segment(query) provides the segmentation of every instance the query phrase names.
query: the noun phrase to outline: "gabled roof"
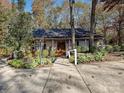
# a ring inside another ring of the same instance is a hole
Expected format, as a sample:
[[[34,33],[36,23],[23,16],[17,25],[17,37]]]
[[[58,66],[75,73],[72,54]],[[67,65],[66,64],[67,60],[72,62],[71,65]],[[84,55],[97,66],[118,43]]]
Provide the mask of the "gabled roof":
[[[33,31],[33,34],[34,38],[41,38],[45,37],[50,38],[64,38],[71,37],[71,29],[70,29],[64,28],[66,29],[52,29],[48,30],[40,29],[35,29],[37,30]],[[76,36],[76,37],[80,37],[89,36],[89,34],[90,32],[85,30],[81,28],[77,28],[75,29],[76,33],[75,32]],[[94,34],[95,34],[95,33],[94,32]]]

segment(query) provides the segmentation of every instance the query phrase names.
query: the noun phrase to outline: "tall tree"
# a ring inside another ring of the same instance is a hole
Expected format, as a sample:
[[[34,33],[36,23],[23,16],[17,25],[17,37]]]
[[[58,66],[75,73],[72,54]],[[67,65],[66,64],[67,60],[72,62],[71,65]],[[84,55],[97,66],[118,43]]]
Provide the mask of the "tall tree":
[[[90,29],[90,43],[89,41],[90,52],[92,52],[92,48],[94,47],[94,35],[96,22],[95,21],[95,13],[96,7],[98,0],[92,0],[92,4],[91,13],[91,20],[90,24],[91,22]]]
[[[52,3],[52,0],[34,0],[32,7],[34,17],[35,21],[37,27],[46,28],[47,28],[46,15],[46,11],[48,11],[48,9]]]
[[[9,30],[7,36],[6,40],[6,44],[9,46],[14,47],[15,50],[20,51],[22,47],[23,49],[28,43],[29,45],[29,40],[32,38],[29,38],[33,35],[31,35],[33,26],[32,15],[30,13],[26,13],[24,10],[25,4],[25,0],[18,0],[17,6],[17,10],[19,10],[14,12],[15,15],[13,16],[12,14],[12,17],[9,23],[8,30]]]
[[[71,31],[72,35],[72,49],[76,48],[75,47],[75,27],[74,23],[75,25],[74,20],[74,6],[75,0],[69,0],[70,12],[70,23],[71,29],[72,33]]]
[[[10,14],[10,9],[9,8],[11,7],[7,7],[5,4],[4,6],[5,2],[4,4],[0,2],[0,44],[1,46],[4,42],[8,29],[7,28],[9,20]]]
[[[104,2],[104,10],[111,11],[109,10],[114,9],[112,8],[116,6],[116,9],[118,7],[119,14],[118,23],[118,45],[122,45],[122,36],[121,35],[124,28],[123,29],[124,23],[124,0],[102,0],[100,1]]]
[[[21,12],[19,13],[24,12],[25,2],[25,0],[18,0],[18,11]]]

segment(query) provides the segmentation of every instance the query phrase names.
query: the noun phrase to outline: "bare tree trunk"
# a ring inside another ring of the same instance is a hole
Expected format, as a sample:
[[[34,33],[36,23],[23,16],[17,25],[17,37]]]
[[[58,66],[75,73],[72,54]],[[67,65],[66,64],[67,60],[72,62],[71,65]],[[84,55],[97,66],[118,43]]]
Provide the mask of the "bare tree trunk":
[[[75,0],[69,0],[70,8],[70,22],[72,34],[72,49],[76,48],[75,47],[75,33],[74,20],[74,6]]]
[[[122,35],[121,37],[123,28],[124,21],[123,23],[124,19],[124,9],[123,8],[124,0],[121,0],[120,5],[122,5],[119,10],[119,18],[118,22],[119,20],[118,27],[118,45],[121,46],[122,44]]]
[[[92,47],[94,47],[94,39],[95,25],[95,13],[97,2],[99,0],[92,0],[92,4],[91,15],[91,19],[90,30],[90,34],[89,47],[89,51],[92,52]]]

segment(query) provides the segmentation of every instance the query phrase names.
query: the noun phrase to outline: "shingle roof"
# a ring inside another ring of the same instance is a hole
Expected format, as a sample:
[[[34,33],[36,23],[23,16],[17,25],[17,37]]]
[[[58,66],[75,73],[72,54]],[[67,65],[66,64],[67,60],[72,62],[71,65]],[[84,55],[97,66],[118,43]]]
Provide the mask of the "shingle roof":
[[[44,37],[51,38],[58,38],[56,37],[60,38],[58,37],[62,38],[71,37],[71,29],[52,29],[48,30],[40,29],[35,29],[37,30],[33,31],[33,36],[36,38],[40,38]],[[75,29],[76,33],[75,32],[76,36],[76,37],[80,37],[87,36],[89,35],[89,31],[83,30],[85,29],[77,28]]]

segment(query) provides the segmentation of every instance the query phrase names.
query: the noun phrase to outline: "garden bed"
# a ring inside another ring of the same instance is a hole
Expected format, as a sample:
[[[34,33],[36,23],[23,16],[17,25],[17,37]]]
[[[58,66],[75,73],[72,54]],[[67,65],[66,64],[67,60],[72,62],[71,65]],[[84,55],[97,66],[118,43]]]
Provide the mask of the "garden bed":
[[[122,52],[117,52],[113,53],[109,53],[107,56],[106,54],[104,61],[109,61],[107,62],[112,61],[119,61],[124,60],[124,56]]]
[[[42,60],[42,64],[39,59],[34,59],[30,61],[26,61],[23,59],[17,59],[9,60],[8,63],[11,67],[18,68],[30,69],[42,67],[47,67],[52,66],[56,59],[54,56],[54,58],[53,57],[49,58],[42,58],[41,62]]]

